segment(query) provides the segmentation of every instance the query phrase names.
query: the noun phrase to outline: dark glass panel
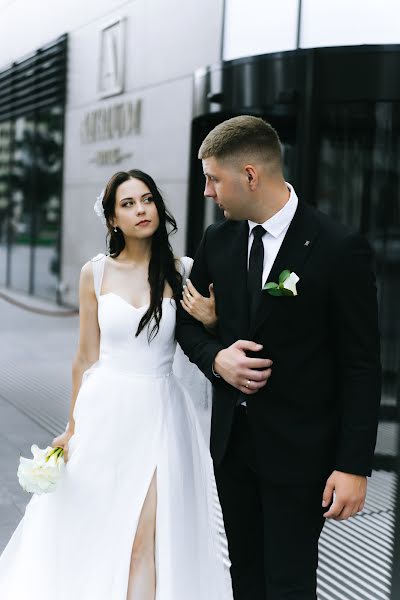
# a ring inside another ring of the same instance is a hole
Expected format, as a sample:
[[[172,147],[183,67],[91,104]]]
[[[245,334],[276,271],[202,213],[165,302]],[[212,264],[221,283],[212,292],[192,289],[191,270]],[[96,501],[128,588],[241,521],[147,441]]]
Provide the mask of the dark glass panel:
[[[35,241],[34,280],[35,293],[39,296],[54,299],[56,298],[59,270],[59,246],[61,207],[61,187],[63,148],[62,126],[63,118],[61,107],[55,106],[48,110],[40,112],[37,117],[36,133],[35,190],[34,206],[35,220]]]
[[[11,201],[10,220],[11,266],[11,285],[14,289],[25,292],[30,292],[32,283],[30,278],[31,268],[31,255],[34,225],[33,220],[34,216],[32,206],[34,183],[35,139],[35,125],[33,115],[16,118],[14,125],[14,139],[11,172],[11,182],[10,197]]]
[[[400,187],[399,183],[400,163],[400,104],[382,102],[378,103],[353,103],[326,105],[322,106],[316,197],[319,208],[336,219],[361,232],[368,237],[376,252],[376,263],[379,291],[380,321],[382,337],[382,356],[384,379],[383,404],[395,406],[396,401],[398,368],[400,363],[400,312],[398,300],[400,289]]]

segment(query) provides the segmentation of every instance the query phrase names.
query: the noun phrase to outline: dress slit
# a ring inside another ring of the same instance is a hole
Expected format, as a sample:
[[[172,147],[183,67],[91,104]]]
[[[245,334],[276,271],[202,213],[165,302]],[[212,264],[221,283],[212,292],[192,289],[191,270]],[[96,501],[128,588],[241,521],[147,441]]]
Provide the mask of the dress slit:
[[[157,581],[157,562],[156,558],[157,540],[157,526],[158,490],[157,463],[151,472],[150,480],[149,479],[145,488],[144,496],[140,506],[137,512],[137,518],[132,532],[129,538],[131,541],[130,552],[128,560],[128,575],[126,588],[128,593],[131,568],[131,563],[133,555],[133,551],[135,542],[146,501],[152,484],[154,479],[155,484],[156,500],[154,519],[154,554],[155,576]]]

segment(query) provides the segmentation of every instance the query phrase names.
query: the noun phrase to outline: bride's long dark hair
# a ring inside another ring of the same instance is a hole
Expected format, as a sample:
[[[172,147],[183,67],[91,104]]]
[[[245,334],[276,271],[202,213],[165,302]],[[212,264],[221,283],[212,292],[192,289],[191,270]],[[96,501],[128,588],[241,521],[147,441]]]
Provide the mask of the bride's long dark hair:
[[[182,276],[176,268],[176,264],[172,248],[169,241],[169,236],[177,231],[177,225],[175,219],[167,209],[160,191],[151,176],[137,169],[133,169],[126,172],[122,171],[115,173],[109,180],[105,189],[102,203],[108,231],[107,235],[108,249],[110,256],[116,258],[125,247],[125,238],[119,227],[115,233],[112,223],[115,214],[116,192],[120,184],[132,178],[142,181],[150,190],[159,216],[159,226],[152,237],[148,279],[150,286],[150,306],[140,321],[136,333],[136,337],[147,325],[149,342],[157,335],[162,317],[164,289],[167,282],[172,289],[174,298],[176,302],[180,301],[182,288]]]

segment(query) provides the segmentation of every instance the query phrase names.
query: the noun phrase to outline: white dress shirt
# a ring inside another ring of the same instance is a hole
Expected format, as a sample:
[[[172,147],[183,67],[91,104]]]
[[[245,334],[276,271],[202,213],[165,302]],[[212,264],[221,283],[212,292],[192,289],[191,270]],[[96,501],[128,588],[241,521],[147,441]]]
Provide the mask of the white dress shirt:
[[[266,282],[288,229],[296,211],[298,204],[298,198],[292,185],[286,182],[288,188],[290,193],[287,203],[272,217],[265,222],[261,224],[267,232],[262,238],[264,246],[264,260],[262,282],[262,287]],[[259,223],[248,221],[249,227],[248,250],[248,264],[252,244],[254,239],[253,230]],[[213,373],[218,379],[220,376],[214,372],[214,366],[212,366]],[[242,404],[246,406],[245,400]]]
[[[269,275],[278,253],[297,208],[298,204],[298,198],[291,184],[285,182],[290,192],[289,198],[286,204],[278,212],[265,222],[261,224],[267,232],[262,238],[264,249],[264,259],[262,281],[262,288],[267,281]],[[248,220],[249,228],[248,251],[248,267],[252,244],[254,239],[253,230],[259,224]],[[247,407],[245,399],[240,405]]]
[[[262,282],[262,288],[267,281],[269,275],[285,236],[296,211],[298,204],[298,198],[291,184],[285,182],[290,192],[290,196],[286,204],[278,212],[265,222],[261,224],[267,232],[262,238],[264,249],[264,260]],[[254,238],[253,229],[260,224],[248,220],[249,228],[248,253],[248,264],[251,249]]]

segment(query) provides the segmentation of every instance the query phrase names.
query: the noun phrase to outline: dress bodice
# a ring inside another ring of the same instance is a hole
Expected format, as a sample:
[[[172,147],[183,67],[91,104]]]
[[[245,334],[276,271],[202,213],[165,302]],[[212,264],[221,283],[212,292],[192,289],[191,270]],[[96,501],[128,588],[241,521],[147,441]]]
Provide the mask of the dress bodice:
[[[148,330],[146,326],[137,337],[136,332],[140,321],[148,309],[148,304],[138,308],[134,307],[120,296],[112,292],[101,294],[101,288],[106,258],[105,254],[100,254],[92,259],[95,292],[98,302],[98,318],[100,330],[100,341],[99,366],[108,367],[136,375],[164,376],[171,372],[176,346],[175,338],[176,306],[175,301],[170,298],[164,298],[162,305],[162,316],[158,333],[149,343],[148,338]],[[183,273],[187,272],[187,262],[192,259],[186,258],[182,259]]]

